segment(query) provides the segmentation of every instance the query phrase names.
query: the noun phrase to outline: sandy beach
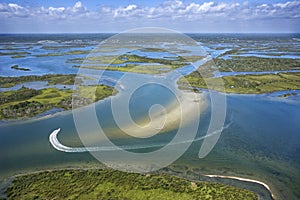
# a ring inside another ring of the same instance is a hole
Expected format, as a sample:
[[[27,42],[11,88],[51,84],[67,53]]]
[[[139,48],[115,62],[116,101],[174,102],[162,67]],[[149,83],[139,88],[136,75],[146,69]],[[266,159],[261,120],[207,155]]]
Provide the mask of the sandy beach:
[[[270,188],[270,186],[265,183],[264,182],[253,179],[239,177],[233,176],[216,175],[215,175],[203,175],[211,178],[221,178],[232,179],[242,181],[248,182],[255,183],[259,184],[265,187],[270,193],[273,199],[276,199],[275,196],[272,192]]]

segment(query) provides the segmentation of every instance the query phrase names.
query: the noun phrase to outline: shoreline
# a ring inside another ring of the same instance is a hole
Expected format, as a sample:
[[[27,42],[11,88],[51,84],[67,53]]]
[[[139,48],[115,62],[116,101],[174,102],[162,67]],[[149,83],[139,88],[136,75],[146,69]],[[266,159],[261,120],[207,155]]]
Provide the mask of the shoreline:
[[[0,122],[0,126],[7,125],[15,124],[19,124],[28,123],[45,119],[50,118],[61,115],[64,115],[72,112],[73,109],[69,109],[71,110],[67,110],[55,111],[55,112],[40,116],[36,116],[31,118],[9,119],[1,119]],[[250,94],[234,93],[228,93],[220,92],[215,90],[211,90],[214,92],[223,93],[221,94],[232,96],[251,96],[270,97],[274,97],[274,98],[278,97],[278,100],[281,101],[285,101],[289,100],[287,96],[287,98],[283,98],[278,96],[272,96],[272,94],[279,92],[285,93],[288,92],[295,92],[299,94],[300,94],[300,89],[298,90],[280,90],[273,92],[267,93],[253,94],[255,93]],[[199,88],[198,87],[199,91],[209,92],[209,90],[204,88]],[[112,97],[113,96],[109,96],[94,103],[98,103],[107,99],[108,98]]]
[[[234,176],[219,175],[211,174],[206,174],[208,175],[203,175],[210,178],[217,178],[228,179],[232,179],[240,181],[254,183],[262,185],[262,186],[270,192],[272,199],[276,199],[276,198],[269,185],[261,181],[253,179],[246,178]]]
[[[80,171],[81,170],[85,171],[92,170],[114,170],[116,169],[111,168],[104,165],[103,165],[101,166],[81,167],[65,167],[67,168],[62,167],[50,169],[44,169],[33,171],[24,172],[16,174],[13,175],[1,180],[0,178],[0,181],[6,180],[6,181],[5,185],[0,185],[1,186],[0,191],[0,197],[2,197],[6,196],[5,190],[6,191],[8,187],[12,185],[14,180],[19,177],[30,175],[38,174],[46,172],[67,171],[72,170],[76,170]],[[176,175],[171,173],[167,173],[158,171],[158,173],[153,173],[153,172],[149,174],[156,174],[160,176],[167,175],[190,181],[194,181],[194,179],[192,179],[185,177]],[[212,178],[214,178],[210,176],[217,176],[220,178],[227,178],[232,177],[230,178],[235,179],[239,180],[244,178],[237,177],[213,175],[202,175]],[[255,182],[253,182],[257,180],[248,179],[242,180],[245,181],[257,183],[263,183],[259,181]],[[217,183],[219,183],[228,186],[230,185],[222,183],[217,181]],[[232,187],[240,189],[242,188],[235,186],[231,186]],[[127,171],[124,173],[135,173],[137,172],[131,172]],[[206,182],[208,181],[198,180],[196,180],[202,182]],[[273,200],[273,194],[271,193]],[[271,192],[271,191],[269,189],[267,190]],[[269,186],[268,185],[264,183],[267,186]],[[117,172],[118,171],[120,170],[116,170]],[[136,173],[138,174],[140,174],[140,173]]]
[[[92,103],[83,107],[72,109],[74,108],[67,110],[63,109],[59,111],[55,111],[51,113],[43,115],[43,113],[37,114],[42,116],[35,116],[31,118],[27,118],[11,119],[4,119],[0,120],[0,127],[3,126],[17,124],[23,124],[35,122],[42,120],[48,119],[53,117],[67,115],[73,112],[73,110],[83,109],[89,106],[95,106],[99,103],[106,101],[110,98],[117,95],[111,95],[99,100],[100,101],[94,102]],[[46,111],[44,112],[47,112],[51,110],[51,109]],[[52,109],[56,109],[56,108],[52,108]],[[59,108],[57,108],[57,109],[61,109]]]

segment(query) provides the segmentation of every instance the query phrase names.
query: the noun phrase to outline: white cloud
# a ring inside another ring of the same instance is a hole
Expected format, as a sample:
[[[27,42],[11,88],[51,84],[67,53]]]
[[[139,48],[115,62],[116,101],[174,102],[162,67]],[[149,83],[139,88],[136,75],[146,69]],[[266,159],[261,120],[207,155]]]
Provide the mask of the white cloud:
[[[24,8],[16,4],[10,3],[7,5],[13,10],[17,10],[22,9]]]
[[[47,8],[43,7],[23,7],[17,4],[10,3],[8,4],[4,3],[0,3],[0,19],[3,18],[24,17],[31,17],[37,19],[43,18],[44,19],[50,19],[48,20],[60,18],[61,19],[68,19],[68,17],[80,16],[84,16],[89,12],[85,6],[79,1],[77,2],[76,2],[74,6],[70,7],[53,7],[51,6]]]
[[[76,2],[74,6],[70,7],[51,7],[47,8],[41,7],[39,8],[23,7],[17,4],[9,3],[10,4],[0,3],[0,17],[17,17],[32,16],[60,18],[64,18],[73,17],[77,15],[84,17],[91,15],[95,16],[109,15],[114,18],[135,17],[140,18],[155,18],[159,17],[175,19],[176,18],[190,18],[197,19],[221,16],[222,17],[231,16],[236,16],[236,18],[248,18],[279,17],[297,17],[300,12],[300,1],[293,1],[284,3],[270,4],[263,3],[258,5],[250,4],[246,1],[240,4],[238,3],[227,3],[223,2],[217,3],[212,2],[196,3],[195,2],[189,3],[185,3],[182,1],[177,0],[173,1],[166,1],[155,7],[138,7],[137,5],[131,4],[124,7],[120,7],[116,8],[112,7],[103,7],[97,11],[88,10],[80,1]],[[244,16],[246,12],[248,16]]]
[[[294,1],[292,2],[280,3],[274,4],[275,7],[279,7],[284,9],[285,8],[298,6],[299,9],[300,1]]]
[[[77,1],[73,7],[70,7],[66,9],[69,11],[75,13],[83,13],[87,12],[87,8],[84,6],[83,5],[79,0],[78,3]]]
[[[8,21],[13,19],[16,21],[22,21],[26,18],[34,22],[38,21],[43,22],[56,22],[61,24],[66,23],[74,23],[78,21],[86,22],[90,24],[95,23],[105,23],[107,24],[127,21],[129,23],[137,25],[159,26],[164,22],[172,24],[178,23],[193,22],[196,24],[205,22],[221,22],[240,23],[244,20],[249,20],[284,19],[291,19],[300,20],[300,1],[290,1],[282,3],[272,3],[267,1],[260,4],[246,1],[242,2],[235,2],[231,1],[217,2],[209,1],[201,3],[197,3],[197,1],[187,3],[179,0],[173,0],[169,1],[165,1],[158,5],[152,7],[132,4],[129,4],[122,7],[103,6],[96,10],[87,9],[82,2],[78,1],[73,6],[67,7],[28,7],[12,3],[0,3],[0,21]]]
[[[201,5],[197,4],[193,4],[198,7],[198,11],[202,12],[206,12],[210,11],[213,7],[214,3],[212,2],[206,2]]]
[[[0,14],[2,14],[7,17],[15,16],[18,17],[26,17],[30,15],[30,13],[29,9],[23,7],[17,4],[11,3],[7,4],[0,4]]]
[[[120,7],[114,10],[112,8],[113,14],[113,16],[116,17],[124,17],[129,16],[135,14],[135,11],[137,7],[136,5],[129,5],[125,7]]]

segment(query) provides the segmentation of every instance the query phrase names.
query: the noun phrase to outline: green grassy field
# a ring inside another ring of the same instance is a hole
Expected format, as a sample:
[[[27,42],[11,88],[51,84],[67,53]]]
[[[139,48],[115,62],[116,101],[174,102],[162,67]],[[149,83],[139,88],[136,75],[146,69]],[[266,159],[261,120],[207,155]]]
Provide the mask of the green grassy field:
[[[121,56],[93,56],[85,58],[73,58],[66,61],[69,63],[74,63],[81,64],[85,61],[83,65],[76,65],[72,66],[79,68],[79,67],[86,68],[104,70],[118,71],[139,73],[150,74],[157,74],[169,72],[173,70],[188,64],[190,62],[194,62],[203,59],[203,56],[177,56],[175,60],[171,60],[163,58],[164,59],[156,58],[150,58],[142,56],[136,55],[126,54]],[[126,64],[123,66],[114,66],[119,64]],[[144,51],[153,51],[153,49],[147,49]],[[142,65],[138,63],[143,63]],[[146,65],[144,63],[148,64]]]
[[[194,87],[201,88],[208,88],[208,84],[210,89],[220,91],[224,91],[228,93],[254,94],[267,93],[276,91],[289,90],[300,90],[300,73],[288,73],[290,72],[284,73],[273,74],[253,75],[246,75],[226,76],[219,78],[202,78],[198,72],[195,72],[185,77],[185,78],[190,85]],[[179,86],[183,88],[187,87],[186,83],[182,78],[178,82]]]
[[[52,53],[42,54],[34,55],[37,57],[49,57],[58,56],[71,55],[86,54],[90,53],[90,50],[73,50],[75,51],[71,51],[59,53]]]
[[[236,56],[232,56],[232,59],[226,59],[218,58],[214,59],[215,65],[217,66],[219,71],[224,71],[228,72],[233,71],[269,71],[290,70],[299,70],[300,68],[300,59],[275,58],[266,58],[252,57]]]
[[[75,81],[76,74],[69,74],[65,75],[61,74],[46,74],[48,75],[38,76],[32,75],[28,76],[10,77],[1,77],[0,75],[0,87],[3,88],[7,88],[12,87],[18,84],[21,84],[25,82],[40,81],[48,81],[48,85],[62,84],[69,85],[73,85]]]
[[[20,58],[25,57],[31,54],[28,52],[24,52],[16,51],[14,52],[0,52],[0,56],[11,56],[13,58]]]
[[[83,67],[81,68],[86,68],[100,70],[120,71],[125,72],[129,72],[147,74],[157,74],[164,73],[172,71],[173,67],[174,66],[168,65],[151,65],[151,63],[148,65],[143,65],[127,64],[124,66],[119,67],[113,66],[89,66],[85,65],[81,66],[74,65],[73,67],[78,68]]]
[[[9,119],[28,118],[33,117],[37,115],[53,108],[61,108],[65,110],[72,109],[72,96],[74,92],[79,93],[81,98],[76,100],[80,100],[85,105],[98,101],[114,94],[117,92],[113,87],[102,85],[95,86],[83,86],[79,87],[78,91],[73,91],[69,89],[62,90],[55,88],[48,88],[39,90],[31,89],[23,87],[21,89],[14,91],[0,92],[0,119]]]
[[[9,199],[16,199],[20,200],[25,199],[123,199],[141,200],[144,199],[176,199],[180,200],[195,199],[224,199],[228,200],[233,199],[235,200],[240,199],[247,200],[258,199],[257,195],[253,192],[217,183],[210,183],[206,182],[192,181],[168,175],[160,174],[162,175],[127,173],[118,171],[98,169],[90,169],[88,170],[68,170],[50,171],[20,176],[16,177],[11,186],[7,188],[6,193]]]

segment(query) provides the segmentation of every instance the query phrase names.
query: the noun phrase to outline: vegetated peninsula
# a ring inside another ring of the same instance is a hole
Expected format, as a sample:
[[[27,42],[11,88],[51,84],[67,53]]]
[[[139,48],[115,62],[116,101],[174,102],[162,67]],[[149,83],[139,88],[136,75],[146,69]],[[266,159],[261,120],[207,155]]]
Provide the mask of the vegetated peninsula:
[[[29,52],[25,52],[21,51],[23,52],[0,52],[0,56],[11,56],[13,58],[23,58],[27,56],[27,55],[31,55],[30,54]]]
[[[198,68],[198,70],[180,79],[178,83],[181,88],[186,88],[190,86],[197,88],[207,88],[218,91],[230,93],[249,94],[257,94],[268,93],[277,91],[292,90],[300,90],[300,72],[290,71],[291,70],[296,70],[300,69],[300,60],[298,59],[263,58],[253,57],[243,57],[241,56],[233,59],[223,59],[218,57],[205,63]],[[232,72],[234,75],[226,75],[219,77],[213,75],[214,71],[227,72]],[[257,72],[257,74],[247,74],[247,72]],[[237,72],[243,72],[246,74],[240,74]]]
[[[180,200],[193,199],[219,199],[234,200],[238,199],[249,200],[255,200],[259,198],[254,192],[218,183],[213,183],[197,181],[192,181],[164,174],[157,175],[153,174],[145,174],[129,173],[105,169],[89,169],[87,170],[68,170],[48,171],[18,176],[13,180],[12,185],[8,187],[5,193],[9,199],[16,199],[20,200],[25,199],[130,199],[134,200],[153,199],[176,199]]]
[[[73,63],[80,64],[84,61],[84,65],[79,66],[79,65],[72,66],[76,68],[82,67],[80,68],[85,68],[103,70],[119,71],[149,74],[157,74],[169,72],[173,70],[189,64],[191,62],[202,59],[204,56],[176,56],[168,58],[149,58],[149,57],[132,54],[126,54],[117,57],[115,56],[92,56],[85,58],[72,58],[67,61],[69,63]],[[166,52],[166,50],[160,49],[159,50],[155,49],[144,49],[144,51],[149,52]]]
[[[32,75],[27,76],[11,77],[6,77],[0,76],[0,88],[7,88],[12,87],[18,84],[21,84],[25,82],[42,81],[48,81],[49,86],[50,85],[61,84],[70,85],[74,84],[76,75],[74,74],[49,74],[40,76]]]
[[[268,93],[277,91],[290,90],[300,90],[300,73],[294,73],[290,72],[274,74],[267,74],[247,75],[243,75],[227,76],[215,78],[211,77],[212,78],[203,78],[198,72],[194,72],[189,75],[184,77],[188,82],[192,86],[198,88],[208,88],[214,90],[220,91],[224,91],[228,93],[251,94],[257,94]],[[187,86],[186,82],[183,78],[177,82],[182,88],[186,88]]]
[[[33,81],[48,81],[48,85],[53,85],[53,87],[41,89],[38,90],[24,87],[24,86],[17,90],[12,90],[4,92],[0,92],[0,119],[11,119],[30,118],[42,113],[48,110],[55,108],[59,108],[64,110],[68,110],[72,109],[72,96],[74,91],[70,89],[61,89],[55,88],[55,84],[74,84],[75,79],[75,75],[45,75],[43,76],[34,76],[12,77],[0,77],[0,81],[3,85],[8,86],[14,85],[18,83]],[[81,93],[80,98],[76,98],[76,102],[86,105],[100,100],[112,95],[118,91],[112,87],[104,85],[87,85],[78,87],[76,92]]]
[[[242,71],[246,72],[251,71],[258,71],[256,72],[264,71],[268,71],[293,70],[299,70],[300,68],[300,59],[277,58],[266,58],[247,56],[239,56],[235,55],[230,57],[233,57],[229,59],[225,59],[221,57],[223,55],[221,55],[214,59],[215,64],[218,68],[219,71],[227,72],[234,71]]]

